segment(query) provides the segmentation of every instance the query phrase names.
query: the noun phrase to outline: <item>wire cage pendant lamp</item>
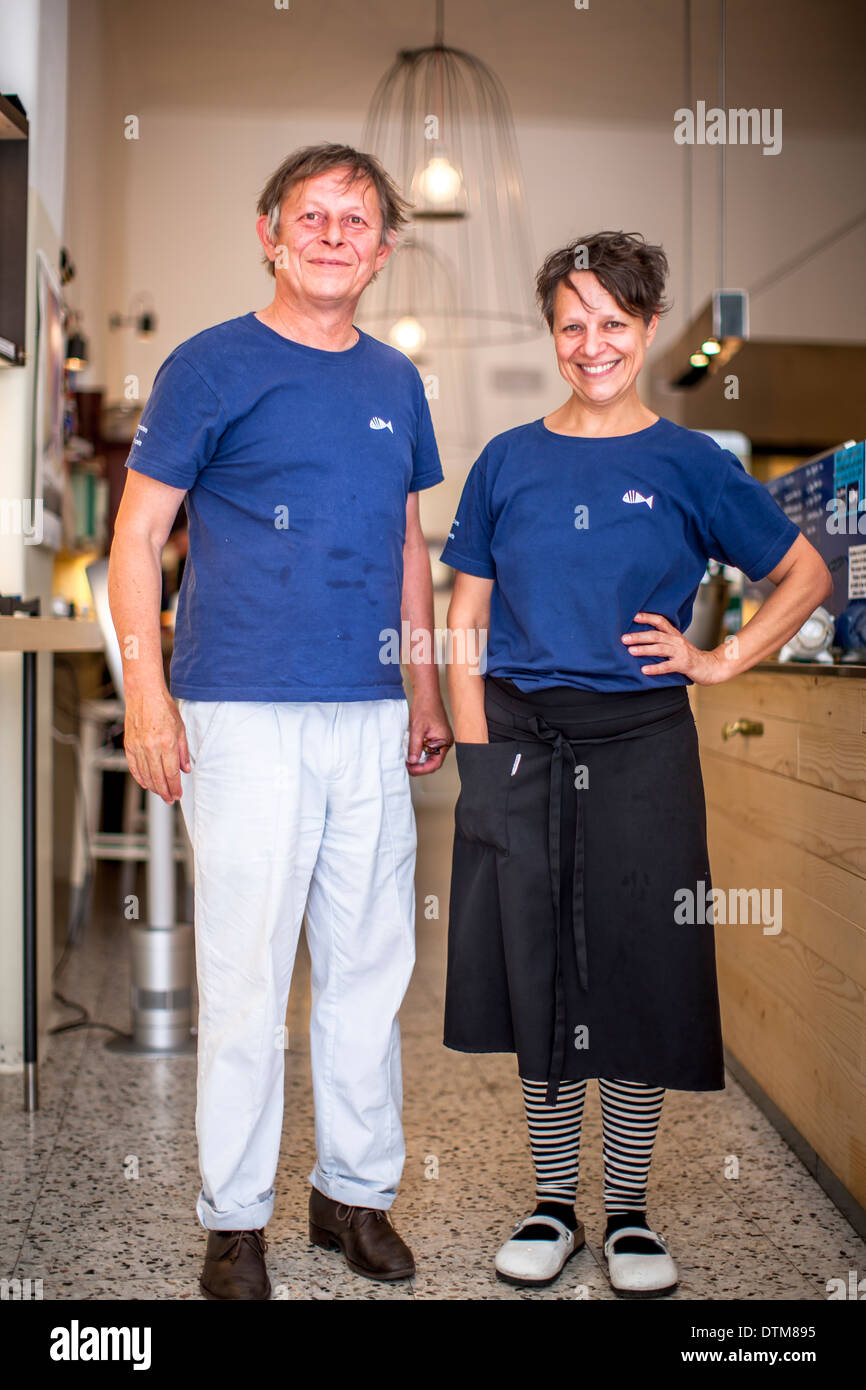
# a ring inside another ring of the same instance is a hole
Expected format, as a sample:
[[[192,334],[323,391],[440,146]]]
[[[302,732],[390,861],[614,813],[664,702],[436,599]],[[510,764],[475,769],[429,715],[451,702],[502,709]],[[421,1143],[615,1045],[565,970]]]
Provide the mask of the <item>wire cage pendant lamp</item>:
[[[421,346],[458,348],[512,343],[535,337],[542,329],[533,298],[534,275],[523,178],[509,103],[499,77],[477,57],[444,44],[444,0],[436,0],[436,36],[431,46],[400,52],[374,92],[363,135],[363,148],[377,155],[413,206],[411,227],[364,300],[364,320],[412,357]],[[443,296],[441,275],[430,275],[431,259],[448,280],[452,293]]]

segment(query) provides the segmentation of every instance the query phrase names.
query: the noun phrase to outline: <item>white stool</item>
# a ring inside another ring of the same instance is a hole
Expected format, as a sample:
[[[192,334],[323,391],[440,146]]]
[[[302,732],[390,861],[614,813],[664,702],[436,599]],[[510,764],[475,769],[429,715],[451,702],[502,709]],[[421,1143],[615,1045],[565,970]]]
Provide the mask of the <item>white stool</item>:
[[[129,772],[124,750],[113,747],[112,737],[123,725],[124,708],[121,699],[83,699],[80,708],[80,764],[76,781],[76,803],[70,873],[71,902],[78,901],[84,887],[89,860],[108,859],[123,861],[122,897],[129,897],[134,888],[135,863],[148,861],[150,854],[146,794]],[[103,831],[99,829],[102,809],[102,776],[104,771],[118,771],[126,774],[124,789],[121,831]],[[178,802],[173,809],[175,821],[173,859],[183,863],[187,919],[192,919],[193,851]]]

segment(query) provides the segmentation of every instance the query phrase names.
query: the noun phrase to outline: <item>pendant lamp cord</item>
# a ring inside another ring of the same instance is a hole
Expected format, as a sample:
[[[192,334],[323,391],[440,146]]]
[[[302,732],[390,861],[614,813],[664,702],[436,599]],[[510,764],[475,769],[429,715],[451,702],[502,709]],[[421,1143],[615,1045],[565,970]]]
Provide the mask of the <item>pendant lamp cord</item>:
[[[719,143],[719,218],[718,241],[718,289],[726,288],[726,142]],[[719,94],[718,105],[722,111],[726,111],[726,0],[720,0],[719,59]]]
[[[692,211],[693,189],[693,166],[692,145],[687,143],[684,147],[683,206],[683,222],[684,264],[683,270],[684,292],[684,313],[686,322],[690,321],[692,316],[693,242],[693,215]],[[692,107],[692,59],[691,0],[683,0],[683,53],[684,105],[689,111]]]

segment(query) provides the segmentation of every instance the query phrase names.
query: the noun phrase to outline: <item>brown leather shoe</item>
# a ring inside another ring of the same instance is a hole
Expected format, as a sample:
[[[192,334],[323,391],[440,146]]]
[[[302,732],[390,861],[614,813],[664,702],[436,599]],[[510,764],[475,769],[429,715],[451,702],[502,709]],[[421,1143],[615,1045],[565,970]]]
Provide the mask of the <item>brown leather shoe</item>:
[[[267,1243],[262,1229],[231,1231],[209,1230],[206,1251],[200,1286],[206,1297],[213,1300],[268,1300],[271,1294],[271,1287],[264,1259]]]
[[[327,1250],[341,1250],[349,1267],[360,1275],[375,1280],[388,1281],[411,1277],[416,1271],[411,1252],[393,1227],[385,1210],[339,1204],[312,1187],[309,1201],[310,1239],[314,1245]]]

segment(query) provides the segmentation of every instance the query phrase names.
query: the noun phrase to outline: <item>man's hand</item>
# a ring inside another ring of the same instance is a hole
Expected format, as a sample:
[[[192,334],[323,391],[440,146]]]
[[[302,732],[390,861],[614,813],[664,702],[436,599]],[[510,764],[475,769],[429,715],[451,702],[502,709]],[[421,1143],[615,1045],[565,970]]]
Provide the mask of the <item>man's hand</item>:
[[[180,771],[192,771],[184,724],[177,706],[165,687],[155,691],[127,693],[124,734],[124,746],[130,770],[136,781],[144,788],[156,793],[169,804],[180,799],[182,793]]]
[[[657,628],[658,632],[633,632],[624,634],[622,640],[634,657],[661,657],[665,659],[641,667],[641,673],[651,675],[680,671],[697,684],[710,685],[721,683],[736,673],[731,661],[725,661],[725,650],[704,651],[693,646],[673,624],[663,615],[641,612],[635,615],[634,620]]]
[[[421,776],[439,770],[453,741],[453,735],[441,701],[438,697],[427,699],[414,697],[410,710],[409,743],[407,766],[410,776]],[[421,763],[422,752],[426,752],[426,759]]]

